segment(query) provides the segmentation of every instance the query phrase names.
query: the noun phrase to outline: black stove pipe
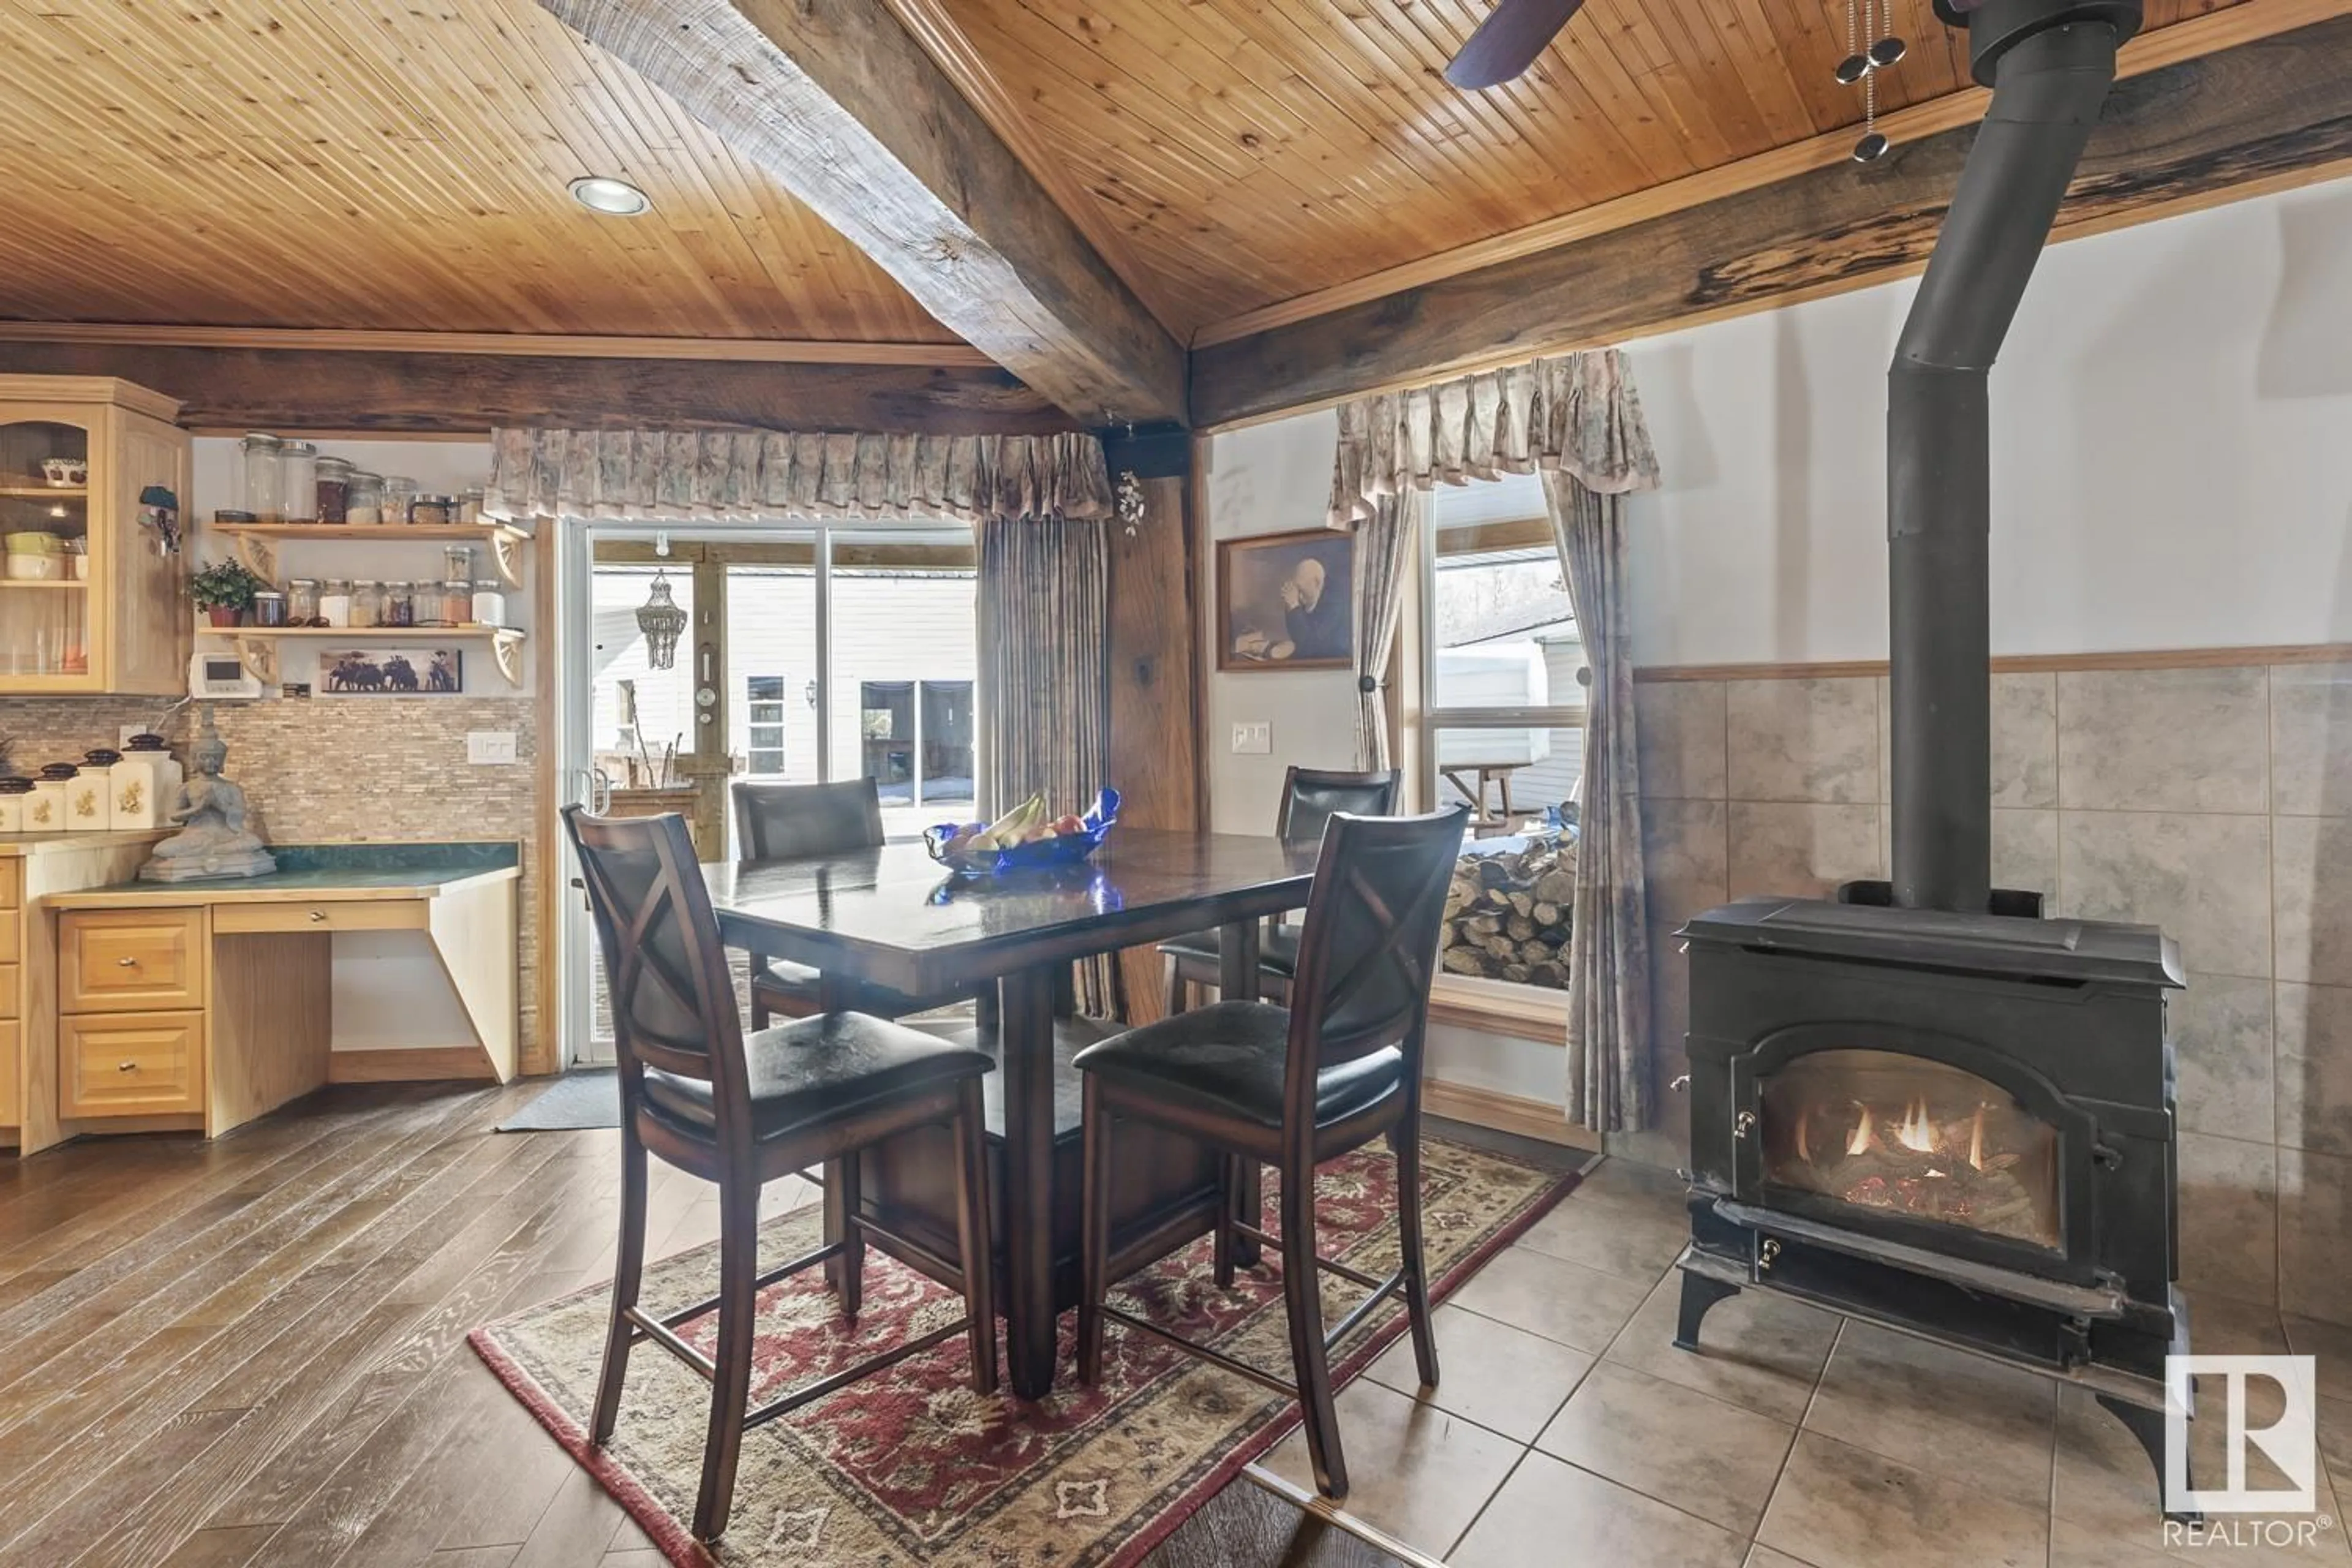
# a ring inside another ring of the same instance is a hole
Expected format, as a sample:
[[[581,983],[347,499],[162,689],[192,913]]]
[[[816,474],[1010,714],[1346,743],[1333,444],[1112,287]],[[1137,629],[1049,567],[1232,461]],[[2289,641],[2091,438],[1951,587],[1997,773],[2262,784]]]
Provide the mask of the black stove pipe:
[[[1988,377],[2113,79],[2117,47],[2139,23],[2139,0],[1985,0],[1967,12],[1975,76],[1995,90],[1902,332],[1889,374],[1888,428],[1894,897],[1896,905],[1982,914],[1990,900],[1990,746],[1988,548],[1990,508]],[[1958,22],[1958,0],[1938,0],[1946,21]]]

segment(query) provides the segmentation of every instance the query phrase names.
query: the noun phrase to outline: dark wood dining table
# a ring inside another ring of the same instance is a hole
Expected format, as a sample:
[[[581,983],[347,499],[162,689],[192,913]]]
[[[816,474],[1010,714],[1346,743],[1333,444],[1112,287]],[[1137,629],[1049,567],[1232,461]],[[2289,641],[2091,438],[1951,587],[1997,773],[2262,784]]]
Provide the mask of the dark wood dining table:
[[[707,865],[704,869],[724,941],[734,948],[812,966],[824,974],[830,1007],[862,983],[925,996],[996,985],[1002,1121],[992,1116],[992,1145],[1001,1137],[996,1239],[1010,1383],[1023,1397],[1040,1397],[1053,1385],[1057,1311],[1075,1299],[1076,1209],[1073,1173],[1075,1129],[1056,1126],[1056,1000],[1072,961],[1219,927],[1221,994],[1229,999],[1257,996],[1260,920],[1305,906],[1318,847],[1258,837],[1120,828],[1082,866],[977,881],[954,880],[917,844],[900,844],[799,859]],[[1241,1202],[1255,1204],[1255,1173],[1250,1173]]]

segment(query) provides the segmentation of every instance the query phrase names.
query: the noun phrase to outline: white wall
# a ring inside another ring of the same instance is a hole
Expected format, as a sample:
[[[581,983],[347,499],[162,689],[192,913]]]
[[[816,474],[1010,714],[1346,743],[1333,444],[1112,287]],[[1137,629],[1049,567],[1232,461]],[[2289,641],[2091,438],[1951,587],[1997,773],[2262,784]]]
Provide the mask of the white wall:
[[[1992,378],[1994,489],[1992,641],[1996,653],[2081,652],[2352,641],[2352,181],[2340,181],[2055,246],[2044,254]],[[1665,482],[1632,504],[1634,657],[1643,664],[1834,660],[1885,657],[1884,374],[1916,284],[1905,282],[1626,345]]]

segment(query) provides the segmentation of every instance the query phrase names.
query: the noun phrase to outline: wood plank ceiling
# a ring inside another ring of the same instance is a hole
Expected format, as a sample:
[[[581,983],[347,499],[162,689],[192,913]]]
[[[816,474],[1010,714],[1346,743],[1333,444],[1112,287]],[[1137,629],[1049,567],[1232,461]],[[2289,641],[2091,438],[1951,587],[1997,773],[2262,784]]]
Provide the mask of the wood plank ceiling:
[[[0,318],[184,324],[893,342],[947,342],[949,334],[876,265],[669,100],[527,0],[0,0],[0,178],[10,216],[0,227]],[[589,215],[568,197],[566,182],[589,172],[625,176],[650,194],[654,212],[632,220]]]
[[[1112,216],[1141,276],[1129,280],[1186,337],[1245,313],[1860,121],[1861,93],[1832,79],[1845,44],[1846,8],[1836,0],[1591,0],[1525,77],[1483,94],[1456,92],[1438,72],[1489,8],[1483,0],[936,0],[951,15],[1044,146]],[[1882,112],[1968,86],[1964,37],[1935,22],[1927,0],[1893,0],[1895,26],[1911,53],[1882,80]],[[2149,30],[2232,5],[2236,0],[2147,0]]]

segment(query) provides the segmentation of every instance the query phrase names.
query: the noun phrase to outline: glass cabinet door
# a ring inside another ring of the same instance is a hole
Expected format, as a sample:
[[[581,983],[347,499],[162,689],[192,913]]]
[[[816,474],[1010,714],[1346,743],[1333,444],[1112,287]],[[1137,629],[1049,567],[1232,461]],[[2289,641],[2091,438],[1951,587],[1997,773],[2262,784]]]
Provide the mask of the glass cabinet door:
[[[91,669],[89,592],[93,573],[91,520],[93,444],[91,427],[55,417],[0,422],[0,547],[5,547],[5,574],[0,574],[0,679],[86,677]]]

